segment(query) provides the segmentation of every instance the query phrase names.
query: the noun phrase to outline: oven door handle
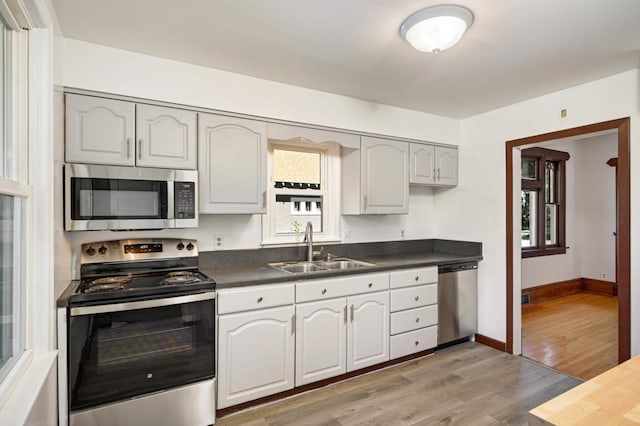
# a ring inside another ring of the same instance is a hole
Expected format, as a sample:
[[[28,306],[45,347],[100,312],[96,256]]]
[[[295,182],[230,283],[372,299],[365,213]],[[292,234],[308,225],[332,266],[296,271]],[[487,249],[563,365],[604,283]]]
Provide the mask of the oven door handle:
[[[117,303],[102,305],[78,307],[74,307],[70,309],[70,316],[76,316],[98,314],[133,310],[160,307],[189,303],[215,299],[217,295],[215,291],[193,294],[182,296],[131,302]]]

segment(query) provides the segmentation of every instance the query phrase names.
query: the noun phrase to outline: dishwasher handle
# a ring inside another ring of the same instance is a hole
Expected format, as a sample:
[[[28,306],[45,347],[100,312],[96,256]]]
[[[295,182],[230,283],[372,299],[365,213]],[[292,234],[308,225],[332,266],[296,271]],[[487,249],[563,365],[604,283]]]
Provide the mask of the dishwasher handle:
[[[473,270],[478,268],[478,264],[475,260],[471,262],[466,262],[447,265],[442,265],[438,267],[438,274],[457,272],[468,270]]]

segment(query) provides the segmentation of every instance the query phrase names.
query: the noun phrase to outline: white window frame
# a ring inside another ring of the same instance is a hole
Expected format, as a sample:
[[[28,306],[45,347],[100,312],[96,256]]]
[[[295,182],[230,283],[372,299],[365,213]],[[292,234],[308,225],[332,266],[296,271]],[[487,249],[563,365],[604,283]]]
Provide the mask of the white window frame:
[[[276,234],[276,194],[282,194],[302,196],[322,196],[322,231],[314,229],[313,238],[314,243],[326,243],[339,242],[340,194],[340,146],[336,143],[332,142],[314,143],[306,139],[297,141],[291,140],[285,141],[270,139],[268,143],[268,159],[267,170],[268,174],[267,203],[267,212],[262,217],[262,246],[299,244],[304,242],[304,223],[300,233],[292,234]],[[300,190],[274,187],[273,169],[274,163],[274,149],[282,149],[306,152],[319,152],[321,156],[320,177],[320,190]]]

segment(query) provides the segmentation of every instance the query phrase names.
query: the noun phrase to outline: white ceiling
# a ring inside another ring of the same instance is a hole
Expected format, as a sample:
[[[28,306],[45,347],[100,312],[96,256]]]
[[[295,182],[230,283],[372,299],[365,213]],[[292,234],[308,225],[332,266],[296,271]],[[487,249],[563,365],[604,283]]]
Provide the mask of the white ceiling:
[[[640,0],[459,0],[474,12],[475,22],[458,45],[438,55],[417,52],[399,36],[399,27],[404,19],[414,11],[440,2],[429,0],[66,0],[52,0],[63,35],[67,37],[348,96],[455,118],[462,118],[640,66]]]

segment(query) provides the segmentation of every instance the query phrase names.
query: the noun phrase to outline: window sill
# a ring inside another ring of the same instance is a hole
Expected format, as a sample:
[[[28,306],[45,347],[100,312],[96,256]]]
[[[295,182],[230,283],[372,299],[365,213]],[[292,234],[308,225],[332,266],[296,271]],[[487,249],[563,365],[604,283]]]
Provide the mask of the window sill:
[[[521,253],[521,257],[524,258],[536,257],[552,255],[565,254],[568,247],[549,247],[547,248],[542,248],[522,249]]]
[[[14,383],[7,383],[7,387],[0,408],[0,424],[24,424],[28,419],[45,382],[49,376],[57,358],[57,351],[52,351],[45,353],[39,353],[29,350],[23,355],[23,359],[14,366],[14,372],[4,380],[9,380]],[[58,405],[54,400],[53,404]]]

